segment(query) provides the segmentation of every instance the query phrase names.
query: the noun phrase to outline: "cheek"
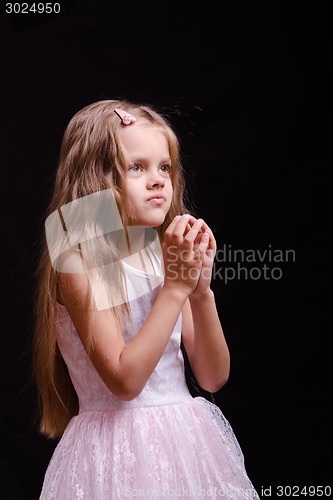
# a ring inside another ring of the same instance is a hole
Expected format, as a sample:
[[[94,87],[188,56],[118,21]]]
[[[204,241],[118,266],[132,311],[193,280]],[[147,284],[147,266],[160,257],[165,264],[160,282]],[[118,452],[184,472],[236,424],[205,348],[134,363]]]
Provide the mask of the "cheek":
[[[174,191],[171,181],[169,186],[168,184],[168,193],[169,209],[174,199]]]
[[[128,198],[131,199],[135,197],[137,191],[137,187],[134,181],[130,179],[127,179],[125,182],[125,190]]]
[[[169,193],[173,194],[173,186],[172,182],[170,178],[169,177],[166,183],[166,186],[169,192]]]

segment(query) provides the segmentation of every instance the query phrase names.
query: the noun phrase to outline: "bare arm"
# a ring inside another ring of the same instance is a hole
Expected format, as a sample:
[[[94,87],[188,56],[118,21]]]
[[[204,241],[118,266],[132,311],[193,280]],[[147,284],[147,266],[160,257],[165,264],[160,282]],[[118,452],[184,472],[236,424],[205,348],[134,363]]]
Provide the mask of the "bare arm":
[[[212,276],[212,271],[216,250],[216,243],[212,232],[205,222],[202,227],[203,232],[199,232],[196,239],[195,245],[199,245],[206,232],[205,238],[209,239],[205,254],[202,260],[202,266],[200,276],[196,288],[190,295],[183,308],[183,342],[194,374],[200,386],[209,392],[216,392],[228,381],[230,366],[230,356],[216,307],[214,294],[210,287]]]
[[[192,370],[200,386],[205,390],[212,393],[216,392],[228,381],[230,366],[230,359],[229,352],[218,315],[213,292],[211,290],[208,294],[200,299],[191,298],[185,302],[183,310],[183,340]]]

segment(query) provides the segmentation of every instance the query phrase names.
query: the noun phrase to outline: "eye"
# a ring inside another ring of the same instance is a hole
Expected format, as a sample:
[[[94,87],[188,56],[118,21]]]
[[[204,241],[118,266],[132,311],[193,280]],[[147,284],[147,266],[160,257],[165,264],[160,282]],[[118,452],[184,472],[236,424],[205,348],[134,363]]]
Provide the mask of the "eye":
[[[169,173],[171,169],[171,165],[169,164],[163,164],[165,165],[161,165],[160,169],[161,169],[163,173]]]
[[[141,166],[137,164],[135,164],[131,165],[128,169],[130,172],[130,170],[134,172],[139,172],[141,170]]]

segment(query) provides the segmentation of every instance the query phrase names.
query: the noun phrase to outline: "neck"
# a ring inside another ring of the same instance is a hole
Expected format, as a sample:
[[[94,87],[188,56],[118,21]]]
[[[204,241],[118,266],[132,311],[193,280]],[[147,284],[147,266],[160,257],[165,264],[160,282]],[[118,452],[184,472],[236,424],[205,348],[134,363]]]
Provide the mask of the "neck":
[[[144,249],[145,245],[145,227],[137,226],[131,226],[129,227],[128,228],[128,238],[129,254],[134,254]]]

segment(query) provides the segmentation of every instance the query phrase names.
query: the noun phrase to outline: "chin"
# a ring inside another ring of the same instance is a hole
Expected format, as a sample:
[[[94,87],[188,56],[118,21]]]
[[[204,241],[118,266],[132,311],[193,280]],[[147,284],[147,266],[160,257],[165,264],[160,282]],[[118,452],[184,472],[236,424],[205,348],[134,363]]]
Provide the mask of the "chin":
[[[161,219],[153,221],[148,222],[144,224],[142,224],[146,227],[152,228],[156,228],[162,225],[165,219],[166,218]]]
[[[164,223],[166,215],[162,214],[161,215],[144,219],[142,221],[140,224],[141,226],[155,228],[153,227],[158,227],[162,225]]]

